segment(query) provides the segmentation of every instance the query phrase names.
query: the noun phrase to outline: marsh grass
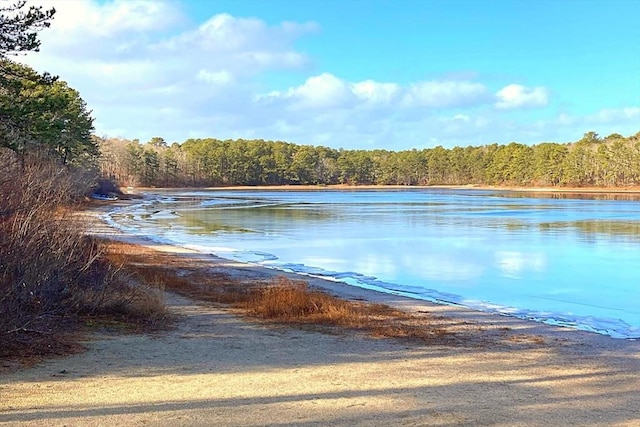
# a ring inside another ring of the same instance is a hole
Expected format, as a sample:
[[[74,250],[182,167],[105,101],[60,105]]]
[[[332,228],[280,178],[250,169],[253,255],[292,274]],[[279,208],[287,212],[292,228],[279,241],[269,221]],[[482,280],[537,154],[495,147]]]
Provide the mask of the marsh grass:
[[[232,308],[242,315],[266,322],[318,329],[334,332],[348,330],[360,331],[374,337],[397,338],[425,341],[437,338],[444,341],[454,339],[455,333],[443,326],[442,319],[427,314],[418,316],[394,309],[386,305],[344,300],[312,288],[306,282],[281,276],[268,280],[245,279],[224,274],[211,267],[205,260],[191,259],[125,243],[104,241],[105,251],[113,263],[124,259],[123,268],[139,280],[150,282],[160,277],[166,289],[191,298],[221,304]]]
[[[251,316],[287,324],[324,325],[332,327],[342,327],[362,331],[376,337],[415,339],[423,340],[448,336],[453,337],[454,334],[441,327],[435,327],[427,322],[425,317],[421,318],[390,307],[388,305],[350,301],[338,298],[321,291],[310,289],[305,282],[278,276],[266,285],[252,290],[246,300],[239,304]]]

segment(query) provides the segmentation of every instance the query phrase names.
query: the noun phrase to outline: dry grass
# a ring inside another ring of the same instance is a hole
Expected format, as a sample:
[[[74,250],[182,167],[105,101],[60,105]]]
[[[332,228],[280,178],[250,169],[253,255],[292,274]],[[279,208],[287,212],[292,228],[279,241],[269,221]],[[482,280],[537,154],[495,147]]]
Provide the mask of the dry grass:
[[[280,276],[266,282],[254,279],[244,280],[232,277],[215,270],[205,261],[177,256],[130,244],[105,241],[105,250],[112,263],[122,262],[124,270],[143,281],[161,280],[166,289],[191,298],[222,304],[234,308],[241,314],[252,318],[275,323],[335,331],[347,329],[360,331],[375,337],[399,338],[416,340],[431,340],[435,338],[445,341],[454,340],[455,334],[443,325],[443,319],[428,315],[415,316],[392,308],[386,305],[347,301],[310,288],[305,282],[293,280]]]
[[[310,289],[305,282],[292,280],[281,276],[276,278],[268,285],[253,290],[247,299],[238,305],[247,311],[249,315],[282,323],[323,325],[344,327],[363,331],[373,336],[382,337],[423,339],[440,338],[454,335],[445,329],[428,323],[424,317],[420,318],[392,308],[387,305],[347,301],[330,295],[324,292]]]

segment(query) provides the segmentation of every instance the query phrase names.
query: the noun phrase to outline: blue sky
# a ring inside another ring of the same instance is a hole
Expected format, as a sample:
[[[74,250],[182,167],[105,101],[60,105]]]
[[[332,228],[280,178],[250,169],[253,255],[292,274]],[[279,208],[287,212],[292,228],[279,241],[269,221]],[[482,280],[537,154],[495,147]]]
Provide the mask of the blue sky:
[[[138,139],[144,142],[157,135],[178,143],[192,137],[276,139],[338,148],[401,149],[511,142],[575,141],[591,129],[605,136],[613,132],[629,135],[640,131],[640,0],[583,1],[473,0],[430,1],[426,0],[362,0],[144,1],[50,0],[58,11],[50,29],[41,32],[42,51],[20,59],[38,70],[58,74],[81,93],[95,115],[97,135]]]

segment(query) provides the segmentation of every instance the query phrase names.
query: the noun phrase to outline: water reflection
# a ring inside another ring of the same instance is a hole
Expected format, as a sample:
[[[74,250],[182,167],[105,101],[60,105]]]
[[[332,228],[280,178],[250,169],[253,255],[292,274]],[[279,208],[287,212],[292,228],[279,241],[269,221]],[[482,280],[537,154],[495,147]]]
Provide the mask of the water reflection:
[[[596,200],[611,201],[640,201],[640,192],[618,192],[612,191],[602,192],[584,191],[586,192],[574,191],[561,191],[557,192],[537,191],[520,191],[516,192],[510,191],[501,191],[498,196],[509,198],[529,198],[566,200],[569,199]]]
[[[138,210],[131,221],[147,233],[155,233],[176,242],[215,252],[225,248],[225,256],[298,272],[328,276],[359,285],[389,289],[419,297],[451,301],[482,309],[496,309],[531,317],[577,319],[593,328],[616,323],[618,334],[640,334],[640,201],[615,201],[587,193],[587,198],[577,198],[572,193],[556,198],[541,194],[470,191],[418,190],[402,191],[242,192],[201,192],[199,197],[160,203]]]
[[[570,230],[574,230],[583,234],[585,238],[592,239],[598,235],[603,235],[615,237],[623,237],[629,240],[640,241],[640,221],[593,220],[592,221],[584,220],[579,221],[549,222],[542,222],[537,225],[542,232],[554,232]]]
[[[510,278],[522,278],[525,273],[534,272],[542,272],[546,270],[547,264],[546,253],[528,253],[517,251],[497,251],[495,255],[497,264],[502,272],[503,276]]]

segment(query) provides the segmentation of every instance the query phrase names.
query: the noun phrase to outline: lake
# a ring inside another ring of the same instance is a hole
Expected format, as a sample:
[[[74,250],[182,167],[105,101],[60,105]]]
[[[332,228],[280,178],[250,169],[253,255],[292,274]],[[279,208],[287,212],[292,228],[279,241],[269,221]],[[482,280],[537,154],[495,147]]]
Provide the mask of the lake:
[[[409,189],[280,191],[274,190],[220,190],[158,191],[139,204],[110,212],[106,218],[113,225],[128,232],[240,261],[259,264],[267,267],[345,282],[351,285],[437,302],[451,304],[607,334],[615,338],[640,338],[640,201],[631,196],[551,194],[477,190]]]

